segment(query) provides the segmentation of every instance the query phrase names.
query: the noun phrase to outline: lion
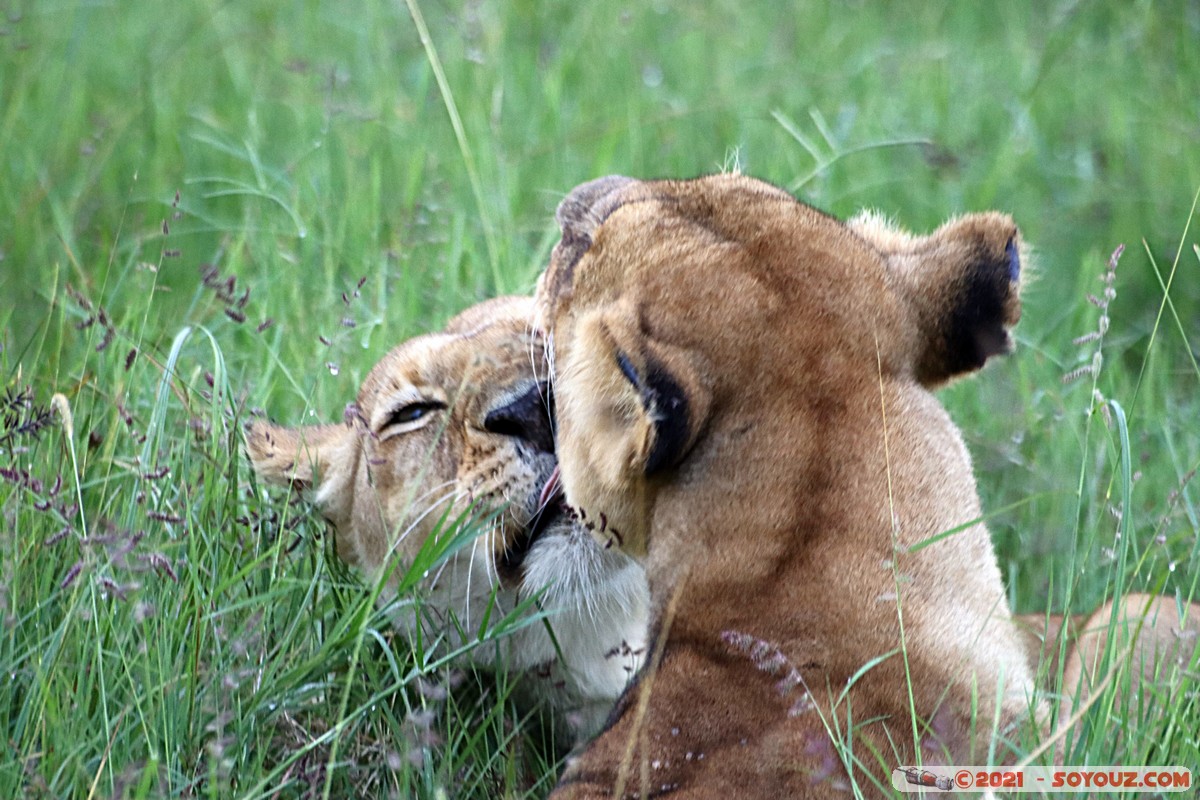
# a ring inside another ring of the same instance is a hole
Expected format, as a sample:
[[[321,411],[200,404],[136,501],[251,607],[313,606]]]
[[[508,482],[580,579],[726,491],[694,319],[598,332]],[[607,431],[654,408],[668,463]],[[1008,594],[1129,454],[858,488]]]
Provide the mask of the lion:
[[[1099,709],[1103,713],[1112,713],[1119,718],[1126,710],[1135,710],[1140,702],[1152,705],[1172,704],[1197,673],[1192,666],[1200,654],[1200,603],[1141,593],[1132,593],[1106,602],[1090,615],[1025,614],[1017,618],[1027,638],[1032,665],[1052,687],[1061,669],[1058,715],[1059,723],[1073,739],[1072,722],[1095,705],[1106,686],[1113,681],[1112,707]],[[1061,745],[1055,749],[1059,760],[1064,756]]]
[[[985,764],[991,751],[1048,716],[1036,693],[1024,641],[1010,614],[962,436],[931,391],[1011,349],[1010,328],[1019,320],[1023,244],[1013,219],[996,211],[958,217],[926,236],[911,235],[868,213],[846,223],[803,204],[774,186],[733,173],[684,181],[605,178],[575,188],[558,208],[561,237],[537,288],[538,318],[552,362],[560,478],[567,505],[603,544],[644,563],[650,587],[650,655],[597,738],[569,765],[552,797],[824,798],[842,792],[887,793],[897,765]]]
[[[412,636],[420,624],[427,640],[441,636],[447,648],[459,648],[476,635],[483,620],[499,620],[523,601],[535,598],[548,619],[523,626],[502,640],[504,664],[523,675],[527,693],[548,703],[564,746],[583,739],[596,729],[640,662],[645,643],[647,592],[643,570],[625,554],[602,548],[554,504],[546,508],[540,498],[556,463],[540,341],[531,329],[532,298],[503,297],[474,306],[451,320],[443,331],[417,337],[390,350],[368,374],[343,424],[285,427],[259,421],[249,428],[246,445],[256,474],[267,483],[290,484],[306,492],[332,527],[338,555],[373,581],[390,572],[384,600],[391,598],[399,577],[444,521],[474,515],[489,521],[480,535],[436,567],[424,585],[423,616],[415,616],[409,603],[393,616],[397,627]],[[479,646],[465,656],[480,666],[496,666],[497,648]]]
[[[1174,693],[1182,686],[1182,675],[1195,660],[1200,638],[1200,603],[1177,603],[1174,599],[1137,593],[1124,596],[1120,601],[1108,601],[1075,628],[1073,645],[1064,666],[1063,686],[1073,710],[1088,702],[1097,686],[1104,678],[1098,671],[1107,649],[1115,648],[1118,652],[1129,649],[1128,672],[1123,678],[1114,676],[1122,684],[1128,681],[1131,691],[1140,692],[1151,686]],[[1118,691],[1118,702],[1124,702],[1125,691]]]

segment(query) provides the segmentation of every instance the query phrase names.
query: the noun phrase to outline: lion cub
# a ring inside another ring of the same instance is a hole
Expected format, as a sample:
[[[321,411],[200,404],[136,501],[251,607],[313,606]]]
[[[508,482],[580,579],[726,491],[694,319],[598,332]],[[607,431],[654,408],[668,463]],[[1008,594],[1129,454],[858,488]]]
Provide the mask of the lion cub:
[[[344,424],[286,428],[258,421],[250,429],[246,440],[255,471],[264,481],[304,488],[334,529],[338,555],[373,578],[398,558],[400,575],[443,518],[452,520],[471,509],[500,512],[481,535],[434,570],[425,584],[424,618],[398,614],[396,625],[412,634],[420,622],[428,638],[443,636],[450,648],[476,633],[495,596],[494,620],[539,591],[553,637],[542,623],[528,624],[503,640],[505,664],[527,674],[528,692],[546,699],[577,742],[595,731],[640,663],[645,638],[647,594],[643,570],[627,556],[603,548],[562,514],[558,504],[544,508],[540,497],[556,464],[545,380],[538,371],[543,345],[531,328],[531,298],[500,298],[472,307],[450,321],[443,332],[417,337],[394,348],[370,371]],[[490,666],[496,649],[485,647],[471,651],[471,658]]]
[[[600,540],[644,561],[651,591],[651,654],[599,737],[568,768],[554,797],[825,798],[841,791],[888,795],[891,769],[921,759],[924,764],[979,764],[1032,716],[1042,718],[1023,641],[1013,625],[961,435],[930,390],[1010,349],[1009,329],[1020,317],[1021,239],[1012,219],[997,213],[966,215],[921,238],[901,232],[870,215],[845,224],[762,182],[729,173],[685,182],[605,178],[574,189],[557,210],[562,237],[538,286],[538,314],[553,356],[561,480],[567,502]]]

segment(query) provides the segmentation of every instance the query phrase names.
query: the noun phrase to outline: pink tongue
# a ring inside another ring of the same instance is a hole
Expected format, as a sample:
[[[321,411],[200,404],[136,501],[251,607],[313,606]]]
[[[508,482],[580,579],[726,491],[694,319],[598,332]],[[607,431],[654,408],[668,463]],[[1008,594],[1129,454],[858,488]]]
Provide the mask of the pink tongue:
[[[551,475],[543,487],[540,494],[538,505],[539,509],[546,508],[550,501],[561,493],[560,467],[556,465]]]

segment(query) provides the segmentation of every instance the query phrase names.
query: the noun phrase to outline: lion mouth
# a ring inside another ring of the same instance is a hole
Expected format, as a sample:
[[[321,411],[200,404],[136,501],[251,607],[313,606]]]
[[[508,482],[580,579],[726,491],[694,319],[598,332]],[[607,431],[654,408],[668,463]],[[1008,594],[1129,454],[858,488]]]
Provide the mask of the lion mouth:
[[[559,467],[557,463],[539,493],[536,512],[528,527],[527,537],[530,545],[535,541],[555,522],[565,516],[566,508],[561,483]]]
[[[504,551],[499,560],[499,571],[503,579],[519,580],[521,568],[526,557],[535,543],[557,523],[564,519],[567,514],[561,485],[559,468],[557,463],[539,493],[536,510],[528,525]]]
[[[563,494],[561,482],[561,471],[557,462],[551,474],[543,486],[538,499],[538,505],[539,513],[547,508],[551,505],[552,501],[560,505],[562,504]]]

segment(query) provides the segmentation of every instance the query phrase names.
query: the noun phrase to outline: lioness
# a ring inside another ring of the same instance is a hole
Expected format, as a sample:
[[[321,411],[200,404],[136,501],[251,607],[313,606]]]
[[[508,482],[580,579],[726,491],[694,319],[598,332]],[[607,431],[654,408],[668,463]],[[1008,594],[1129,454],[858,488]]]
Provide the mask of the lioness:
[[[1200,603],[1179,603],[1173,598],[1134,593],[1107,602],[1090,615],[1023,615],[1018,618],[1027,633],[1033,665],[1052,685],[1059,671],[1059,651],[1063,650],[1059,725],[1084,712],[1099,688],[1112,681],[1113,685],[1113,704],[1118,717],[1135,703],[1171,702],[1197,674],[1192,666],[1200,649]]]
[[[822,799],[839,790],[884,794],[891,770],[920,756],[924,764],[982,764],[992,745],[1032,716],[1041,718],[1025,648],[1012,622],[962,437],[930,390],[1010,349],[1009,327],[1020,318],[1021,239],[1013,220],[999,213],[964,215],[925,237],[910,236],[869,215],[843,224],[763,182],[728,173],[689,181],[642,182],[614,176],[579,186],[558,207],[562,236],[538,287],[538,312],[553,358],[561,480],[567,502],[600,540],[645,562],[651,593],[651,655],[600,735],[567,770],[554,797],[660,796]]]
[[[448,638],[451,647],[477,631],[496,593],[495,620],[540,590],[553,638],[542,624],[530,624],[504,640],[506,664],[527,673],[532,693],[546,698],[577,741],[595,731],[639,664],[644,647],[647,595],[643,570],[624,554],[602,548],[554,507],[542,510],[540,496],[556,463],[544,376],[538,371],[543,346],[531,329],[532,299],[509,297],[481,303],[449,321],[444,331],[415,338],[393,349],[370,371],[344,424],[286,428],[259,421],[248,430],[247,442],[254,469],[263,480],[305,488],[334,529],[338,555],[373,578],[399,558],[402,565],[421,549],[446,511],[450,520],[474,505],[485,511],[505,508],[488,530],[438,568],[427,583],[425,631]],[[471,654],[490,666],[495,649],[479,648]],[[402,629],[414,630],[418,619],[401,615],[395,620]]]

